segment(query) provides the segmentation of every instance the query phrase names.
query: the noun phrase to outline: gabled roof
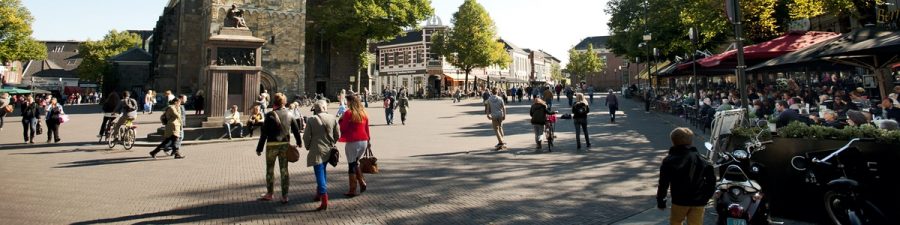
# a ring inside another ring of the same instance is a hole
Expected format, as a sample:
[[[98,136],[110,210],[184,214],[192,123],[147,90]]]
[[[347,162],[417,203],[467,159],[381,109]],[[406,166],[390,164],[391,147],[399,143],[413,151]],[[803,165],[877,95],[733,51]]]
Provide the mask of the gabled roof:
[[[116,62],[130,61],[131,62],[147,62],[152,61],[152,56],[141,48],[131,48],[131,49],[110,58],[109,61]]]
[[[589,44],[593,44],[592,45],[594,49],[606,48],[606,44],[609,38],[609,36],[595,36],[591,37],[588,37],[584,39],[574,47],[574,49],[579,50],[585,50],[587,49]]]
[[[34,60],[30,61],[29,65],[23,73],[23,80],[29,79],[24,77],[36,76],[39,77],[61,77],[76,78],[77,76],[76,70],[83,60],[78,51],[78,48],[81,42],[75,41],[44,41],[48,51],[46,60]],[[56,51],[58,46],[60,51]]]
[[[497,41],[504,43],[505,47],[505,48],[508,52],[510,50],[523,53],[527,53],[526,51],[513,44],[512,43],[501,38]]]
[[[392,40],[378,44],[378,46],[384,46],[401,44],[405,44],[418,42],[422,42],[423,40],[423,32],[420,30],[416,30],[414,31],[410,31],[406,32],[406,34],[402,36],[399,36]]]

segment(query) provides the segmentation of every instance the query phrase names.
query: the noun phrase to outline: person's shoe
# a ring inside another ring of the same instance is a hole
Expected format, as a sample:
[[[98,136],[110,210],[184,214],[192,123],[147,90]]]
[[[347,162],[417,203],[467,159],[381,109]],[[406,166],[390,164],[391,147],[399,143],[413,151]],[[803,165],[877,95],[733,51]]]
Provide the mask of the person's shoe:
[[[356,192],[357,184],[357,179],[355,174],[349,174],[349,188],[348,192],[343,195],[349,198],[350,198],[358,196],[358,193]]]
[[[227,139],[230,140],[232,140],[232,137],[228,137]]]
[[[34,144],[34,142],[35,141],[31,140],[30,139],[29,144]]]
[[[327,210],[328,204],[328,197],[327,193],[325,194],[319,195],[319,197],[321,200],[320,206],[315,210],[319,211],[323,211]]]
[[[312,201],[314,202],[318,202],[322,200],[321,199],[322,195],[317,193],[314,197]]]
[[[50,143],[51,141],[51,139],[47,139],[47,141],[45,142]]]
[[[284,196],[283,196],[280,201],[281,204],[285,204],[289,203],[289,201],[288,197]]]
[[[581,150],[581,145],[579,145],[581,144],[577,145],[576,149],[577,147],[577,150]]]
[[[268,194],[268,193],[263,195],[256,200],[260,201],[271,201],[273,198],[273,194]]]
[[[592,144],[588,143],[587,142],[586,147],[590,148],[592,146],[590,145]]]
[[[54,143],[58,143],[62,140],[60,139],[56,139],[55,138]]]
[[[157,155],[158,151],[152,151],[148,154],[152,157],[150,158],[156,159],[156,153]]]
[[[178,153],[174,153],[174,159],[181,159],[185,158],[185,157]]]

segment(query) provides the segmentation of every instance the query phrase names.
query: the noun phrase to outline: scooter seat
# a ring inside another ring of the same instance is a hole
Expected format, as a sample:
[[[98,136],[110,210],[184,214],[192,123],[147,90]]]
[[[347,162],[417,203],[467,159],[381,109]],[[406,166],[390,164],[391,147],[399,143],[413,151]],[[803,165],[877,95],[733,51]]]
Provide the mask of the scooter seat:
[[[845,178],[839,178],[828,182],[828,186],[834,188],[840,188],[853,189],[859,186],[859,184],[857,181]]]

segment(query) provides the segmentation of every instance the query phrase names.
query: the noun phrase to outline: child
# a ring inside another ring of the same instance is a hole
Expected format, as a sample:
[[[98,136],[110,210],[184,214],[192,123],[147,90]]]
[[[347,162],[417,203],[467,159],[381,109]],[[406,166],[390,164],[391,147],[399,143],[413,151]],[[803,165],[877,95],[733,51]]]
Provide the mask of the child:
[[[688,225],[699,225],[703,224],[704,207],[715,192],[715,182],[716,178],[712,166],[701,158],[696,148],[692,146],[693,134],[691,129],[680,127],[673,130],[670,135],[673,145],[664,159],[660,168],[660,173],[657,197],[658,208],[663,211],[666,207],[666,196],[670,186],[672,194],[672,206],[670,218],[670,225],[681,225],[686,218]]]

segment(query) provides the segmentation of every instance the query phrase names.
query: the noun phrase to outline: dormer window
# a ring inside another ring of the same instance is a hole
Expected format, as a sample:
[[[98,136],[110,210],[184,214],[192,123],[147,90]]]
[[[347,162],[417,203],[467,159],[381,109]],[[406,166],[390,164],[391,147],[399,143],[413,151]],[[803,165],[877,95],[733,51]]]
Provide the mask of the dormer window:
[[[52,51],[53,52],[62,52],[64,48],[64,46],[63,45],[59,45],[55,47]]]

